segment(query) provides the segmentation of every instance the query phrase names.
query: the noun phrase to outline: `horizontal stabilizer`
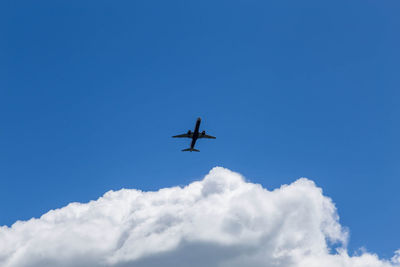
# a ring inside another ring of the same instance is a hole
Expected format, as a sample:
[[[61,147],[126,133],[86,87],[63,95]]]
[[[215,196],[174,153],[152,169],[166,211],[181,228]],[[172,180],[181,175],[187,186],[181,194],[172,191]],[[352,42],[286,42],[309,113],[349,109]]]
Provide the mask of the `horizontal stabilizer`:
[[[181,150],[184,151],[188,151],[192,152],[193,151],[199,152],[201,151],[193,148],[188,148],[186,149]]]

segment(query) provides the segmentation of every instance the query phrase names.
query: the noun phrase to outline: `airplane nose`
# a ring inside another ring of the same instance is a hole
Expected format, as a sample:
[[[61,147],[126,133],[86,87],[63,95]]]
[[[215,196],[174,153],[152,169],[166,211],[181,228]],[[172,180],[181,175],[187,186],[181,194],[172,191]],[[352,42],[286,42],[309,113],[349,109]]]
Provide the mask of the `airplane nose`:
[[[197,120],[200,121],[201,121],[201,118],[199,116]]]

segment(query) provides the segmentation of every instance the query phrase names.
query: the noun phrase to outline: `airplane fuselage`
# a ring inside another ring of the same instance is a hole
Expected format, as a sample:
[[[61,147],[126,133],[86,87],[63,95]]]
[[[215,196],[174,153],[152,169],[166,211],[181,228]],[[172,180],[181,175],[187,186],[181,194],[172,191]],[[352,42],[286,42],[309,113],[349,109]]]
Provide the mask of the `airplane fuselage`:
[[[196,122],[195,128],[193,134],[192,138],[191,147],[193,149],[197,140],[199,136],[199,129],[201,121],[201,118],[198,118]]]

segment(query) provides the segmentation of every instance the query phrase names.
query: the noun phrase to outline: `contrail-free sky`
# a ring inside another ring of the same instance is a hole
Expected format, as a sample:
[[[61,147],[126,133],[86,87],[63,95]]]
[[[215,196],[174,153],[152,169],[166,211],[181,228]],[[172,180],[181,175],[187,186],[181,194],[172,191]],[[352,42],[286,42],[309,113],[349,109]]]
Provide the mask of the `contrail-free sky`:
[[[170,265],[229,266],[286,266],[397,266],[400,246],[399,180],[400,92],[400,21],[398,0],[377,1],[355,0],[205,1],[100,1],[64,1],[45,0],[41,1],[0,1],[0,266],[110,266],[115,265],[158,266],[167,261]],[[180,152],[190,146],[190,140],[172,139],[171,136],[188,132],[200,116],[202,120],[200,128],[218,139],[212,140],[197,139],[195,148],[202,152]],[[233,172],[242,174],[247,180],[238,180]],[[193,191],[196,186],[207,188],[199,192]],[[213,169],[216,165],[227,169]]]

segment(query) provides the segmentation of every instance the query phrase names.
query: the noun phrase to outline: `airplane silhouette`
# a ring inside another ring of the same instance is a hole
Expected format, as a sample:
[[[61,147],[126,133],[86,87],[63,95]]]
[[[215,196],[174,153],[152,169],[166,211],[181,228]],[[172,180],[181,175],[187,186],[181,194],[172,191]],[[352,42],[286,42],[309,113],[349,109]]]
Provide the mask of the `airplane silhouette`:
[[[200,150],[194,148],[197,139],[201,138],[216,139],[216,137],[209,135],[207,135],[205,131],[199,132],[200,122],[201,124],[201,118],[198,118],[196,122],[195,128],[193,132],[190,129],[187,133],[179,135],[171,136],[174,138],[190,138],[192,139],[190,148],[184,149],[181,151],[188,151],[192,152],[193,151],[200,152]]]

